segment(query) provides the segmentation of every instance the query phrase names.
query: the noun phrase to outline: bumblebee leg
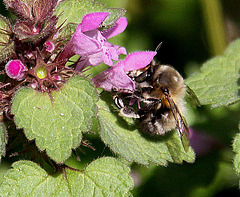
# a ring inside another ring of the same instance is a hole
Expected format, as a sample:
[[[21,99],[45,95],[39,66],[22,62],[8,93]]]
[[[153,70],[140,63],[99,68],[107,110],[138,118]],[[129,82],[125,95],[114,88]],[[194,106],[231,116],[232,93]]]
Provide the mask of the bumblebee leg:
[[[120,115],[125,116],[123,117],[134,118],[140,118],[140,116],[133,108],[129,107],[123,107],[125,108],[121,108],[120,111]]]
[[[134,118],[140,118],[140,116],[133,108],[126,106],[125,105],[122,99],[116,96],[114,98],[115,105],[120,109],[120,115],[125,116],[123,117]]]
[[[123,101],[123,100],[116,95],[113,97],[113,98],[115,105],[120,109],[125,107],[125,105]]]

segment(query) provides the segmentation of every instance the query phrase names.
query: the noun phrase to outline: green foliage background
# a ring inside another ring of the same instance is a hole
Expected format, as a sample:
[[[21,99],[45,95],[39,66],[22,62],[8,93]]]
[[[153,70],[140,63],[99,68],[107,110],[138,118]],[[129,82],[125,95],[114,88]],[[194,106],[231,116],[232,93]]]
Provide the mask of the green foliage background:
[[[171,64],[186,78],[194,75],[207,60],[218,55],[222,55],[228,44],[239,36],[240,28],[240,20],[238,15],[240,8],[239,1],[235,0],[215,1],[213,7],[206,6],[205,1],[195,0],[154,0],[150,1],[142,0],[124,0],[120,1],[104,0],[99,0],[99,2],[106,3],[108,7],[121,7],[127,10],[126,16],[128,20],[129,24],[125,32],[110,40],[115,44],[126,47],[129,52],[144,50],[154,50],[159,43],[164,42],[158,53],[157,60],[164,64]],[[222,145],[219,147],[215,147],[210,151],[198,156],[194,164],[171,164],[167,167],[158,167],[153,165],[148,167],[136,165],[133,166],[132,174],[135,182],[134,196],[203,196],[219,196],[222,194],[226,194],[230,196],[239,196],[240,193],[238,188],[239,180],[233,166],[234,153],[231,146],[234,137],[238,132],[238,126],[240,118],[239,111],[239,104],[235,104],[229,107],[224,107],[224,103],[219,109],[213,109],[209,106],[205,106],[195,109],[189,108],[189,112],[186,118],[189,124],[198,131],[210,135]],[[86,154],[81,157],[82,165],[90,162],[92,157],[97,158],[100,156],[111,156],[112,154],[106,146],[93,136],[89,135],[90,140],[96,149],[95,153],[87,148],[82,148]],[[10,168],[9,163],[15,160],[11,158],[2,163],[0,169],[0,183],[2,180],[2,175],[6,170]],[[209,14],[209,9],[221,14],[212,17],[210,21],[206,16]],[[74,158],[70,158],[66,164],[76,165]],[[234,151],[237,152],[239,147],[236,137],[234,145]],[[215,17],[217,26],[212,31],[211,27]],[[93,131],[98,131],[97,123],[93,126]],[[5,14],[2,4],[0,6],[1,13]],[[216,6],[218,2],[221,2],[221,10]],[[223,27],[224,33],[220,31]],[[87,155],[91,153],[91,158]],[[221,28],[218,32],[217,28]]]

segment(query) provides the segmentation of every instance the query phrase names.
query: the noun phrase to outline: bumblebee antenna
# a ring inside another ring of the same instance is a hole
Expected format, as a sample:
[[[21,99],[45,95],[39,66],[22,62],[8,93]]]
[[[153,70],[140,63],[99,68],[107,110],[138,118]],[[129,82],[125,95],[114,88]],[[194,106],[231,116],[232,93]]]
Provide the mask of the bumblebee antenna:
[[[159,52],[158,51],[161,47],[162,46],[162,42],[160,42],[155,49],[155,52]]]

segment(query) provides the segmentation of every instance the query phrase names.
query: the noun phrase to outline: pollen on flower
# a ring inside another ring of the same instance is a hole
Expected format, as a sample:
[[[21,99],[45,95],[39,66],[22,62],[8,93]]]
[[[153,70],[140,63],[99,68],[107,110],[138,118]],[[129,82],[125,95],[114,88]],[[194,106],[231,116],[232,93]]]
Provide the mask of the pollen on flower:
[[[37,69],[36,73],[37,71],[37,76],[39,79],[43,79],[47,77],[47,71],[44,67],[41,67],[37,68]]]
[[[10,78],[15,79],[19,81],[21,81],[25,76],[27,70],[28,70],[26,66],[19,60],[10,60],[5,66],[6,73]]]

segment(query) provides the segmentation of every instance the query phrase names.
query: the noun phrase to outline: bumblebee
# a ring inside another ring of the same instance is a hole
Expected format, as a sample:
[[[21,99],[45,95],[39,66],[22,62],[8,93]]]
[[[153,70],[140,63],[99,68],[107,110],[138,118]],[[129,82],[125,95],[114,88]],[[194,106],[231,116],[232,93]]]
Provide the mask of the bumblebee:
[[[172,66],[158,64],[153,61],[146,68],[145,70],[128,72],[128,76],[135,82],[136,88],[132,93],[125,93],[115,94],[114,99],[115,104],[120,110],[120,115],[131,118],[136,118],[140,119],[141,127],[143,132],[152,136],[157,135],[162,135],[176,128],[180,134],[185,150],[187,150],[189,146],[189,130],[187,124],[183,115],[186,111],[184,97],[188,89],[184,82],[183,78]],[[132,103],[137,103],[137,107],[132,107]]]

